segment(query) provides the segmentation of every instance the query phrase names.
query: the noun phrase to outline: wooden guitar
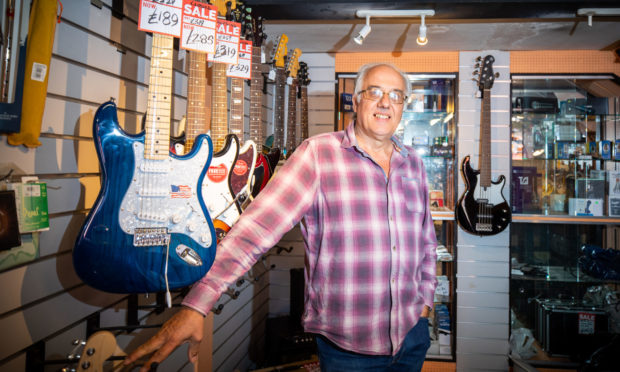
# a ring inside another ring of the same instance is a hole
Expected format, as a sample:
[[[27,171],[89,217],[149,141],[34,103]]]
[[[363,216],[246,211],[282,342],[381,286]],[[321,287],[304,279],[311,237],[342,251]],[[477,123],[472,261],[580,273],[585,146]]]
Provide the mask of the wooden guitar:
[[[299,68],[299,58],[302,53],[300,49],[296,48],[288,59],[286,67],[287,75],[288,97],[288,101],[287,105],[288,109],[287,114],[287,118],[285,126],[287,128],[286,141],[284,152],[285,157],[289,158],[292,154],[297,144],[296,136],[297,122],[297,93],[298,83],[297,76]]]
[[[274,91],[275,99],[275,103],[273,108],[274,118],[274,133],[266,139],[265,147],[272,148],[284,149],[284,128],[285,130],[284,121],[285,89],[286,82],[285,61],[285,57],[287,54],[287,46],[288,38],[286,34],[282,34],[279,38],[277,43],[274,47],[273,58],[272,62],[275,69],[275,87]],[[281,156],[285,155],[281,150]],[[272,168],[276,168],[274,164]]]
[[[169,152],[172,73],[173,37],[153,34],[150,77],[145,132],[134,136],[127,133],[118,125],[116,105],[110,101],[100,106],[95,115],[93,127],[93,136],[101,170],[101,190],[78,235],[73,252],[73,263],[78,276],[91,286],[103,291],[118,293],[146,293],[185,287],[203,277],[210,267],[215,256],[215,231],[204,201],[202,184],[212,158],[212,144],[209,136],[201,135],[190,152],[182,157]]]
[[[479,71],[475,72],[478,76],[478,87],[482,95],[482,100],[480,126],[480,170],[474,170],[470,163],[470,155],[464,158],[461,169],[466,187],[465,191],[457,203],[456,214],[457,221],[464,230],[473,234],[483,236],[496,234],[504,230],[511,221],[511,210],[503,195],[503,190],[505,183],[505,177],[501,174],[496,181],[491,181],[491,140],[490,136],[491,130],[491,90],[495,77],[492,66],[495,58],[491,55],[487,55],[479,65]]]
[[[301,105],[300,122],[301,134],[300,143],[309,137],[309,129],[308,106],[308,86],[311,81],[308,76],[308,65],[304,62],[300,62],[299,74],[300,92]]]
[[[78,362],[77,372],[104,372],[103,364],[107,359],[113,355],[117,347],[115,336],[110,331],[98,331],[91,335],[86,342]]]
[[[263,31],[262,17],[255,18],[251,18],[251,27],[248,31],[253,41],[252,54],[250,89],[249,130],[249,138],[257,144],[257,149],[258,155],[254,174],[255,178],[252,190],[253,197],[256,197],[261,190],[265,187],[273,174],[278,161],[280,157],[280,149],[274,148],[269,150],[263,146],[264,141],[263,108],[263,90],[264,86],[263,65],[261,62],[262,46],[266,36]]]

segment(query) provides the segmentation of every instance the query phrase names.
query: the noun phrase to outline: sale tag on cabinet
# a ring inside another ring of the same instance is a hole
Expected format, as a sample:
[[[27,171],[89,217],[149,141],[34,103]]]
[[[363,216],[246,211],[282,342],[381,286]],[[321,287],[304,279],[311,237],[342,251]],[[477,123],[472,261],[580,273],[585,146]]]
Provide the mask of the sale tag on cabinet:
[[[182,0],[141,0],[140,2],[138,30],[157,33],[176,37],[180,37],[181,33],[182,5]]]
[[[183,0],[183,13],[180,43],[180,48],[207,53],[215,53],[216,24],[217,22],[217,7],[209,4],[191,0]]]
[[[239,49],[239,60],[238,64],[234,65],[229,65],[226,72],[227,77],[247,79],[250,80],[251,78],[251,69],[252,47],[252,42],[245,40],[240,40]]]
[[[235,65],[238,64],[239,54],[239,46],[241,27],[241,23],[217,19],[216,38],[215,53],[208,55],[208,61],[214,61],[212,62],[231,64]]]

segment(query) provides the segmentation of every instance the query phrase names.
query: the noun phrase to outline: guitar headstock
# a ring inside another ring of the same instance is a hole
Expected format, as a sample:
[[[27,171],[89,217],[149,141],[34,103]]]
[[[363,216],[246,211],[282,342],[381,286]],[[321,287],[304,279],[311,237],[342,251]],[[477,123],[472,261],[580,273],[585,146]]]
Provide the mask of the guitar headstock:
[[[494,73],[492,66],[495,60],[492,55],[486,55],[483,61],[481,56],[477,57],[475,67],[478,69],[473,72],[474,76],[478,75],[477,79],[476,79],[479,90],[482,92],[486,89],[491,89],[493,85],[495,78],[499,77],[499,73]]]
[[[227,20],[231,16],[232,10],[236,8],[236,1],[234,0],[213,0],[212,3],[217,7],[218,11],[218,15],[226,18]]]
[[[256,17],[251,17],[252,29],[251,28],[253,45],[261,48],[263,42],[266,38],[263,28],[263,18],[260,16]]]
[[[110,331],[98,331],[90,336],[86,342],[78,362],[77,372],[96,371],[103,371],[103,362],[113,355],[117,346],[115,337]]]
[[[292,55],[289,57],[286,68],[288,78],[289,77],[296,78],[298,74],[299,66],[299,57],[300,57],[302,53],[300,49],[296,47],[293,51]]]
[[[272,54],[275,67],[279,67],[281,68],[285,67],[285,62],[284,58],[287,53],[287,46],[288,38],[286,34],[283,34],[278,38],[278,42],[275,44],[274,51]]]
[[[303,62],[299,62],[299,66],[298,79],[300,83],[302,86],[306,86],[310,84],[311,80],[310,81],[308,71],[308,67],[307,63]]]

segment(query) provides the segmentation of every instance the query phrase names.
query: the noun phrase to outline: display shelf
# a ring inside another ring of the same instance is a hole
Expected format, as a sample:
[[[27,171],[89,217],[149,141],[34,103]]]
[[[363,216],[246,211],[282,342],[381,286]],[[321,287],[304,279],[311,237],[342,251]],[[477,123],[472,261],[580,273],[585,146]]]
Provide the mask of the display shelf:
[[[563,224],[606,224],[611,225],[620,224],[620,218],[616,217],[606,217],[604,216],[600,217],[580,216],[558,215],[525,214],[512,214],[512,223],[540,223]]]

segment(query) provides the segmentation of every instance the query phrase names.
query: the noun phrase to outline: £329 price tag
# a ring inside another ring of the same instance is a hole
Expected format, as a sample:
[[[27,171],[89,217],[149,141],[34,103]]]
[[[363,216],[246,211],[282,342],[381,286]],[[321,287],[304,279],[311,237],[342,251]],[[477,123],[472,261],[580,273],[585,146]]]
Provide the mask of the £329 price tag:
[[[226,72],[226,76],[236,78],[251,79],[251,69],[252,47],[252,41],[240,40],[239,49],[239,60],[238,64],[234,65],[229,65]]]
[[[239,54],[239,46],[241,26],[240,23],[217,19],[216,38],[215,53],[208,55],[208,61],[213,61],[219,63],[234,64],[235,66],[238,62]]]
[[[209,4],[191,0],[183,0],[183,12],[181,38],[180,48],[207,53],[215,53],[215,48],[217,13],[217,7]]]
[[[138,26],[139,30],[169,35],[176,37],[180,37],[181,33],[182,0],[140,0],[140,7],[139,22]]]

